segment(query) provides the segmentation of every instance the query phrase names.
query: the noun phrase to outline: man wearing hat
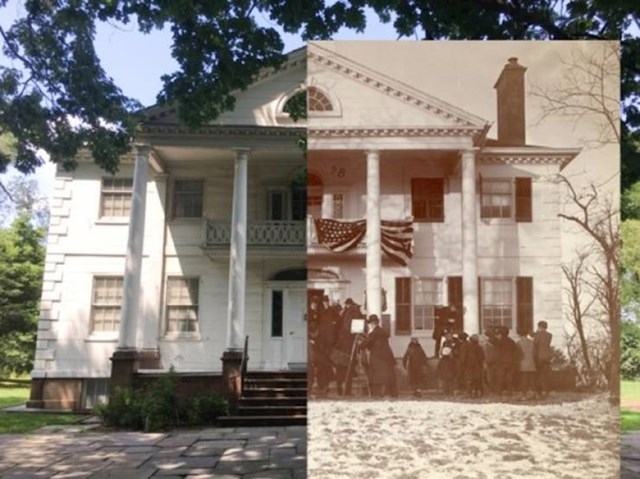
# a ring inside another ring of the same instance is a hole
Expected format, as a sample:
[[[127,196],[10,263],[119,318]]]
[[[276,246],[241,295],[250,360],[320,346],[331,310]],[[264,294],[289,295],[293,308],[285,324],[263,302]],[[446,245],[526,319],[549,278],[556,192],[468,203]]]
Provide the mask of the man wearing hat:
[[[319,309],[319,322],[317,330],[315,355],[316,361],[318,389],[321,396],[326,395],[331,380],[333,376],[333,367],[330,358],[330,354],[334,338],[333,313],[330,307],[328,296],[324,296],[322,300],[322,305]]]
[[[374,314],[369,316],[368,320],[369,332],[362,344],[369,352],[369,366],[368,377],[371,396],[376,397],[383,397],[383,392],[392,397],[397,397],[397,388],[395,374],[395,359],[389,343],[389,335],[384,329],[380,327],[380,319]]]

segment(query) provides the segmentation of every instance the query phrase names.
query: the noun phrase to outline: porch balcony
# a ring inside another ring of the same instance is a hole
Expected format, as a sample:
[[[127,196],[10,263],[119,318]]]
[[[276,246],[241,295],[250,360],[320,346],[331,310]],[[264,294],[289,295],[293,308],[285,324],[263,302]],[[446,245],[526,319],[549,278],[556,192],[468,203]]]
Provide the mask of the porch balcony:
[[[247,245],[248,255],[252,253],[274,255],[294,253],[303,254],[306,250],[306,232],[305,221],[288,220],[284,221],[249,221],[247,227]],[[228,254],[231,236],[231,220],[217,220],[205,218],[203,224],[203,242],[202,246],[207,252],[216,254]]]

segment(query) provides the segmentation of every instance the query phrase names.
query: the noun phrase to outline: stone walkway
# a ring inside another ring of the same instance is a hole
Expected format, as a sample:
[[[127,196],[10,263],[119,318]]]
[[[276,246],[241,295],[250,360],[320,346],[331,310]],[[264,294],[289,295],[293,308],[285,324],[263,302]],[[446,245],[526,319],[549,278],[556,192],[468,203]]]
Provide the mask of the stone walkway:
[[[96,432],[87,426],[57,427],[51,426],[26,435],[0,435],[0,477],[5,478],[101,478],[134,479],[156,477],[167,479],[181,477],[194,478],[240,478],[291,479],[306,478],[307,434],[305,426],[248,428],[217,428],[166,433],[111,432]]]
[[[621,442],[621,479],[634,479],[640,477],[640,431],[634,431],[629,433],[622,433]]]

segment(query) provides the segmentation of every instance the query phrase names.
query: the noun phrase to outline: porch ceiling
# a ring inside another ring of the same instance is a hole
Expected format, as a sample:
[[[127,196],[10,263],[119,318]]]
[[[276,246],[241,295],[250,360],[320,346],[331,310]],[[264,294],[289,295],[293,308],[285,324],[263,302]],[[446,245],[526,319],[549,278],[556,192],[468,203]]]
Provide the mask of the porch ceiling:
[[[228,148],[191,147],[183,146],[154,146],[154,153],[159,157],[162,162],[168,166],[195,167],[204,167],[213,163],[221,162],[224,163],[232,163],[235,156],[234,149]],[[304,164],[304,158],[301,151],[297,149],[275,151],[266,149],[252,149],[250,155],[250,163],[281,163],[292,164],[297,163]]]

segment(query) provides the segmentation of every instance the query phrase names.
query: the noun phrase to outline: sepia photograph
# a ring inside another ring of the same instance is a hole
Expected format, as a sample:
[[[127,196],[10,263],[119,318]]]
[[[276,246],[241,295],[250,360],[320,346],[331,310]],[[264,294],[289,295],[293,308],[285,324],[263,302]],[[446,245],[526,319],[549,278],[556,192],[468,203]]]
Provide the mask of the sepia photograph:
[[[619,186],[618,115],[618,44],[614,42],[406,42],[310,42],[307,55],[308,135],[308,212],[309,390],[309,473],[311,477],[615,477],[619,472],[618,390],[619,315],[617,250]],[[583,89],[576,105],[570,89]],[[597,113],[586,110],[600,104]]]

